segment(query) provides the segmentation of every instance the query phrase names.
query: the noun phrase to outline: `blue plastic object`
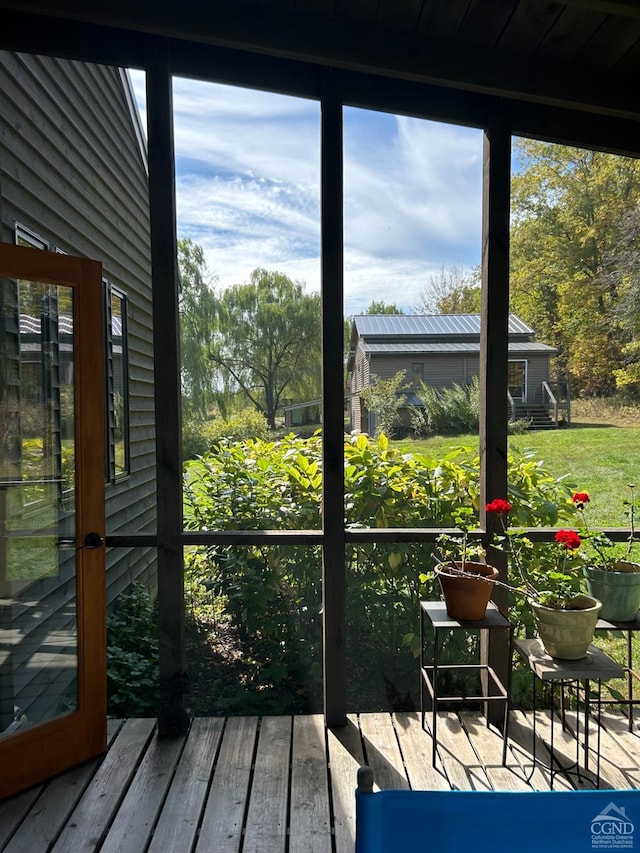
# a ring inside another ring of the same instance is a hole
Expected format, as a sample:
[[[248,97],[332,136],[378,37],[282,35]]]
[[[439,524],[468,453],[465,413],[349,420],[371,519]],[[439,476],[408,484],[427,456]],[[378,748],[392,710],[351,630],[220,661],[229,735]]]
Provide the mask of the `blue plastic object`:
[[[512,850],[521,853],[540,853],[544,851],[568,853],[589,853],[600,850],[623,851],[640,849],[640,790],[524,791],[424,791],[390,790],[368,793],[358,789],[356,793],[356,853],[460,853],[467,850],[477,853],[499,853]]]

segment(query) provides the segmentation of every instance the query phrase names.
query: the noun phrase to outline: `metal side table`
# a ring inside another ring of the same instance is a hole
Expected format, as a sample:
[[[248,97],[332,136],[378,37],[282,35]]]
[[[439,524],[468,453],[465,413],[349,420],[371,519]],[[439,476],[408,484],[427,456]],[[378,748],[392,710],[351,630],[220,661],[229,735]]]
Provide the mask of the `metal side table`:
[[[513,642],[514,649],[528,662],[533,678],[533,767],[536,763],[536,679],[550,689],[551,699],[550,755],[550,788],[553,788],[554,777],[559,771],[555,770],[554,740],[556,687],[560,690],[561,725],[566,728],[565,711],[565,688],[573,686],[577,698],[576,721],[576,759],[574,764],[564,768],[563,772],[575,772],[580,779],[580,690],[583,689],[583,731],[584,769],[588,770],[589,758],[589,723],[591,706],[595,705],[598,710],[598,725],[596,743],[596,788],[600,786],[600,734],[601,682],[624,676],[624,669],[595,645],[590,646],[585,657],[577,660],[564,660],[553,658],[546,653],[540,639],[519,640]],[[590,692],[590,682],[597,683],[596,697],[592,700]]]
[[[422,601],[420,605],[420,638],[421,718],[423,731],[425,728],[426,699],[428,695],[432,716],[432,760],[435,764],[437,741],[437,710],[443,703],[488,702],[504,702],[503,746],[502,763],[506,762],[507,738],[509,711],[509,685],[504,685],[491,666],[480,663],[459,662],[447,664],[441,663],[442,646],[444,637],[456,631],[472,632],[485,631],[490,644],[493,632],[500,631],[508,633],[509,651],[509,660],[512,654],[513,626],[493,602],[489,602],[486,614],[482,620],[461,621],[448,616],[445,601]],[[479,674],[481,689],[471,694],[460,692],[450,695],[441,695],[442,682],[447,675],[456,671],[461,674]],[[433,634],[432,654],[428,657],[425,650],[428,632]]]
[[[640,610],[636,615],[635,619],[629,622],[622,622],[599,619],[596,625],[596,632],[614,632],[619,631],[626,634],[626,661],[623,665],[627,681],[627,700],[619,699],[603,700],[603,704],[613,704],[626,706],[627,710],[628,728],[631,733],[633,729],[633,707],[640,704],[640,698],[634,700],[633,695],[634,680],[640,680],[640,675],[633,669],[632,648],[632,639],[633,633],[640,630]]]

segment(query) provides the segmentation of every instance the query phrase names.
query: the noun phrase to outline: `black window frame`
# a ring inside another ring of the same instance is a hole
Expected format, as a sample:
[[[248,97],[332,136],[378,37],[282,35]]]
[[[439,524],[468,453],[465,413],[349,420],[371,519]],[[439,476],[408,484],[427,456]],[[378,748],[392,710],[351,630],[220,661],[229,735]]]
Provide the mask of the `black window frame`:
[[[106,468],[105,477],[107,484],[114,484],[130,477],[130,420],[128,358],[128,296],[125,291],[112,283],[107,277],[103,281],[104,290],[105,342],[105,410],[106,414],[105,437],[105,462]],[[121,345],[120,362],[122,366],[121,376],[122,420],[121,428],[123,445],[123,462],[122,470],[118,470],[116,448],[117,443],[116,404],[116,377],[115,370],[116,358],[113,328],[113,299],[121,300]]]

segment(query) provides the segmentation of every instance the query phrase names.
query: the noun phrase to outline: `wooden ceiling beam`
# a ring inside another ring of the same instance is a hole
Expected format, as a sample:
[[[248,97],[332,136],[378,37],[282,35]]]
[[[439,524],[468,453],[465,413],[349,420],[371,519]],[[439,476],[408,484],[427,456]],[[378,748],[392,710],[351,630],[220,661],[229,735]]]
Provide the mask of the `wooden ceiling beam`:
[[[619,117],[640,119],[640,89],[628,86],[628,78],[544,59],[535,63],[528,57],[432,42],[415,43],[410,37],[359,26],[315,19],[313,28],[304,17],[253,9],[249,18],[243,6],[226,7],[207,20],[199,0],[184,0],[178,7],[142,2],[132,5],[129,0],[94,0],[91,4],[78,0],[57,0],[56,13],[89,19],[91,23],[121,27],[122,41],[135,44],[135,32],[152,33],[290,59],[443,86],[496,96],[520,99]],[[35,27],[28,13],[22,22],[36,44],[39,31],[51,47],[55,18]],[[42,0],[0,0],[0,9],[19,6],[23,10],[51,11],[53,4]],[[4,32],[10,28],[3,20],[0,42],[8,40]],[[90,45],[101,54],[95,36]]]

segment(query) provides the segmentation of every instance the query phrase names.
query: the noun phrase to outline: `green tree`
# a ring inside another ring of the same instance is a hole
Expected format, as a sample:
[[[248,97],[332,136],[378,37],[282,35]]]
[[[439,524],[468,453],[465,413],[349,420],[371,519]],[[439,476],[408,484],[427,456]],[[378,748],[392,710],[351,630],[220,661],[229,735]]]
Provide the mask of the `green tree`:
[[[217,326],[219,314],[219,304],[214,288],[215,278],[208,271],[202,247],[188,239],[179,239],[178,244],[178,263],[180,279],[179,307],[180,317],[181,381],[185,413],[201,419],[210,414],[217,391],[217,377],[210,358],[210,353]]]
[[[391,379],[384,380],[374,374],[371,378],[371,385],[360,392],[362,400],[369,411],[375,415],[376,426],[375,433],[376,437],[383,434],[389,437],[393,436],[399,421],[399,410],[405,401],[407,388],[405,380],[406,371],[402,370],[397,372]]]
[[[423,314],[461,314],[480,313],[481,307],[481,276],[480,267],[476,267],[470,272],[456,265],[448,267],[442,267],[437,274],[431,275],[427,286],[421,291],[420,301],[416,307],[416,313]]]
[[[511,308],[533,326],[541,339],[559,348],[559,368],[569,376],[574,390],[587,395],[607,395],[615,389],[615,370],[625,366],[626,346],[638,332],[638,313],[632,310],[638,279],[639,229],[634,225],[640,200],[640,161],[627,158],[532,140],[517,140],[516,149],[522,167],[512,180]]]
[[[320,352],[320,301],[318,293],[306,294],[301,283],[293,281],[283,273],[257,268],[252,272],[249,283],[233,286],[224,291],[221,297],[222,312],[219,332],[210,357],[220,369],[223,376],[237,387],[266,418],[270,427],[274,427],[276,413],[284,398],[311,399],[319,396],[321,367]]]
[[[390,315],[401,315],[405,312],[394,303],[386,303],[380,300],[372,300],[365,312],[368,315],[379,315],[383,314]]]

